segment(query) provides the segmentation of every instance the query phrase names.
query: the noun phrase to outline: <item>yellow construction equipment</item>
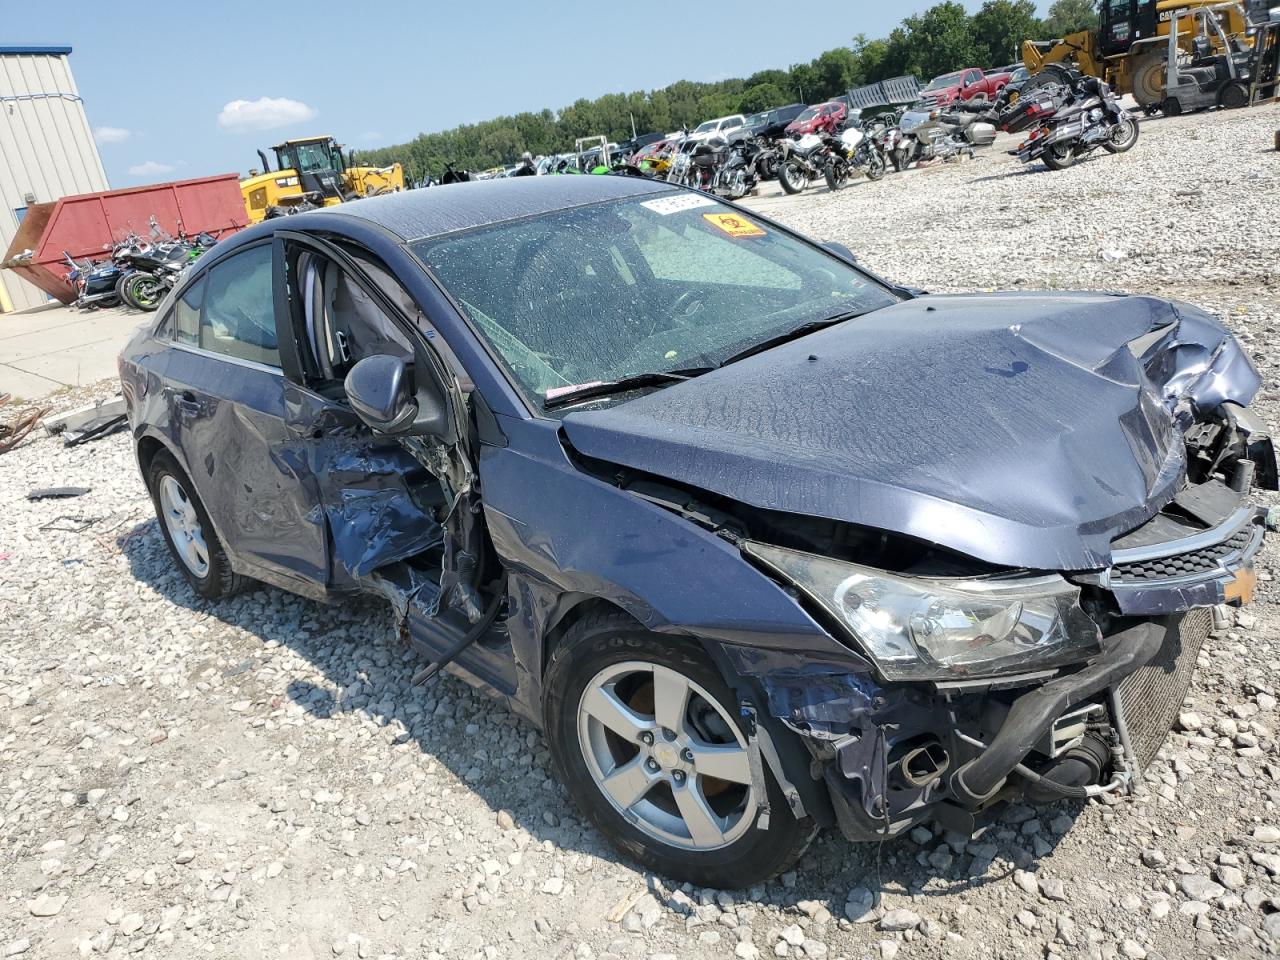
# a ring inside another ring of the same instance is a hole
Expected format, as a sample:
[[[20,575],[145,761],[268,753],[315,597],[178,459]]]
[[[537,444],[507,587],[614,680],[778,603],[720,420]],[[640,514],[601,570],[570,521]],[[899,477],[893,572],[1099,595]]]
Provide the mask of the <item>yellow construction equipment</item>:
[[[1212,53],[1229,55],[1252,47],[1252,24],[1244,3],[1256,6],[1255,0],[1228,3],[1221,0],[1101,0],[1099,31],[1081,31],[1056,40],[1022,42],[1023,63],[1034,77],[1053,64],[1068,65],[1108,83],[1119,95],[1132,94],[1142,109],[1155,112],[1166,98],[1166,69],[1168,41],[1171,25],[1176,23],[1177,47],[1186,54],[1191,55],[1196,38],[1203,36],[1199,20],[1207,12],[1216,19],[1222,30],[1209,34]],[[1229,49],[1220,49],[1224,37]]]
[[[262,150],[257,151],[264,167],[262,173],[252,172],[241,184],[249,221],[254,224],[268,217],[318,206],[328,206],[355,199],[403,190],[405,186],[403,170],[399,163],[380,168],[355,165],[331,136],[291,139],[272,147],[276,157],[275,171]]]

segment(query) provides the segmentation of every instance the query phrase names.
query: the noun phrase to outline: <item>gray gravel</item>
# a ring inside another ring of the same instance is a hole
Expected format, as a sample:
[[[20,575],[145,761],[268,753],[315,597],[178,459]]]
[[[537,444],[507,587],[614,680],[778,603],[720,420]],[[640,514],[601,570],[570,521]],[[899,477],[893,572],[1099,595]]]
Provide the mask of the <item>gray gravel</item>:
[[[545,742],[526,724],[450,677],[414,689],[414,659],[398,646],[387,612],[374,601],[326,607],[265,587],[216,605],[196,600],[170,565],[123,435],[72,451],[39,435],[0,461],[0,957],[343,957],[804,958],[1253,956],[1275,952],[1280,938],[1280,762],[1275,739],[1280,628],[1272,546],[1262,554],[1261,601],[1207,644],[1181,723],[1136,800],[1012,809],[975,839],[924,829],[877,849],[824,836],[792,873],[746,892],[678,888],[617,861],[551,778]],[[1029,172],[994,150],[978,160],[760,206],[819,237],[845,241],[883,274],[933,289],[1092,286],[1186,297],[1227,317],[1269,377],[1260,409],[1277,423],[1276,360],[1269,350],[1280,318],[1274,271],[1280,231],[1274,219],[1280,158],[1267,151],[1280,113],[1269,109],[1149,123],[1136,150],[1061,173]],[[91,485],[82,499],[28,503],[31,486]]]

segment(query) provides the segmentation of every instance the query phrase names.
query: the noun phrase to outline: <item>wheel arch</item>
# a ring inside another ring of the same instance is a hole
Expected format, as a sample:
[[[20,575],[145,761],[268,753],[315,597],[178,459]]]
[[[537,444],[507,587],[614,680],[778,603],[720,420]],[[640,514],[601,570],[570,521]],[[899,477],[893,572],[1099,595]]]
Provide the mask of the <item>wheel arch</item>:
[[[153,434],[145,434],[137,440],[135,450],[137,460],[141,474],[145,482],[148,472],[156,454],[162,450],[166,452],[181,464],[181,460],[170,446]]]

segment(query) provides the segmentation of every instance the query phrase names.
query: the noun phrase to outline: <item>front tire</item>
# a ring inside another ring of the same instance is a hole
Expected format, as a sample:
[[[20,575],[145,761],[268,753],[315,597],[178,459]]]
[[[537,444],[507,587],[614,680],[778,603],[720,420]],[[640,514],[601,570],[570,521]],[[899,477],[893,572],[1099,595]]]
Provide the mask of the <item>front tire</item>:
[[[662,875],[702,886],[740,889],[787,870],[802,854],[817,830],[811,819],[796,821],[766,764],[764,775],[771,810],[768,830],[758,829],[759,804],[751,780],[748,746],[733,695],[702,649],[690,641],[652,634],[620,612],[591,615],[571,626],[551,657],[545,680],[544,723],[557,773],[586,817],[625,856]]]
[[[155,275],[141,271],[133,271],[123,275],[117,283],[117,293],[123,302],[137,310],[148,312],[156,310],[166,291],[164,284]]]
[[[1116,125],[1111,137],[1102,147],[1106,151],[1115,154],[1126,152],[1137,143],[1139,136],[1139,124],[1134,117],[1125,114]]]
[[[846,185],[849,174],[847,165],[841,161],[833,159],[824,166],[824,178],[830,191],[834,192]]]
[[[777,178],[785,193],[794,195],[802,192],[808,185],[808,178],[803,172],[795,161],[785,161],[778,167]]]
[[[196,593],[206,599],[214,600],[229,596],[243,588],[247,581],[233,571],[207,513],[185,473],[167,451],[158,451],[152,459],[147,469],[147,485],[152,497],[161,531],[176,565]]]
[[[872,181],[877,181],[883,178],[886,172],[886,161],[882,154],[877,150],[871,150],[866,170],[868,179]]]

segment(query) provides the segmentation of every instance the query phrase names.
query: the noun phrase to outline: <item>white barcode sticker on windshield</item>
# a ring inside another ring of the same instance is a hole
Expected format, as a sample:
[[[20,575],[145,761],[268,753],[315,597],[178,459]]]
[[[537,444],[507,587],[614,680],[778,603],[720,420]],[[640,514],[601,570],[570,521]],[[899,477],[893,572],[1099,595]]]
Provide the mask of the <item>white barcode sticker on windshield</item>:
[[[648,208],[661,215],[667,215],[681,211],[715,205],[716,201],[711,198],[696,194],[686,194],[682,193],[674,196],[669,196],[641,202],[641,206]]]

